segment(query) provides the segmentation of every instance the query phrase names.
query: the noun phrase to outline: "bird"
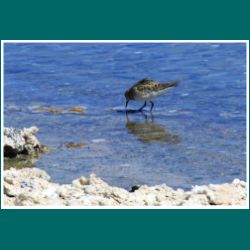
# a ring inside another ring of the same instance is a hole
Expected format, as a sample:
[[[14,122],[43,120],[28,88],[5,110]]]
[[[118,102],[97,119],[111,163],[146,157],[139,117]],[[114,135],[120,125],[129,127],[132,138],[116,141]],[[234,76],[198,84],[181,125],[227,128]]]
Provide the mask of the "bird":
[[[142,107],[136,110],[140,112],[146,107],[148,100],[151,104],[150,112],[154,109],[154,104],[152,100],[158,97],[163,95],[166,91],[172,88],[177,86],[180,81],[180,80],[173,81],[165,83],[161,83],[157,81],[146,78],[145,78],[141,80],[140,80],[127,90],[124,95],[126,99],[126,103],[125,108],[127,111],[127,107],[130,100],[137,101],[144,101],[144,103]]]

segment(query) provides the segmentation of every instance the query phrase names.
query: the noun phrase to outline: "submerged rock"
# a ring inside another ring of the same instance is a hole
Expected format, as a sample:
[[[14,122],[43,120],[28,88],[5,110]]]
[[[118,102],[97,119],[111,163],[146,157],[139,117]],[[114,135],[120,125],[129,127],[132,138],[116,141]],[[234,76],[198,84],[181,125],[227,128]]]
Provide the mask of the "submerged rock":
[[[34,127],[20,129],[14,128],[4,128],[4,157],[8,157],[12,158],[17,156],[19,154],[28,155],[32,155],[32,154],[46,151],[46,147],[42,146],[37,139],[35,135],[37,133],[38,129],[37,127],[33,126]]]
[[[35,164],[40,157],[40,155],[39,154],[31,155],[33,156],[19,154],[17,157],[9,158],[10,157],[5,157],[4,160],[4,169],[16,168],[17,169],[26,168],[30,168],[35,166]]]
[[[86,111],[84,108],[80,107],[74,107],[70,109],[69,108],[69,112],[76,113],[85,113]]]
[[[69,148],[81,148],[86,146],[86,144],[82,142],[77,143],[73,142],[68,142],[67,144],[66,142],[66,147]]]
[[[82,114],[86,112],[86,109],[82,107],[73,107],[67,110],[67,109],[55,107],[36,107],[31,109],[33,110],[31,111],[42,112],[46,112],[54,114],[60,114],[75,113]]]
[[[56,108],[50,107],[52,108],[48,107],[37,107],[39,108],[34,108],[31,110],[36,111],[43,111],[51,113],[56,114],[64,112],[64,110],[60,108]]]
[[[45,171],[35,168],[25,168],[19,170],[13,168],[4,171],[4,206],[34,206],[39,205],[45,206],[49,205],[58,206],[191,206],[232,205],[245,206],[247,203],[247,196],[246,183],[236,179],[230,184],[199,186],[195,186],[191,191],[185,192],[181,189],[174,190],[164,184],[151,187],[145,185],[134,188],[132,193],[124,189],[108,185],[107,183],[93,174],[88,177],[81,177],[73,181],[72,184],[61,185],[56,183],[50,182],[50,178]]]

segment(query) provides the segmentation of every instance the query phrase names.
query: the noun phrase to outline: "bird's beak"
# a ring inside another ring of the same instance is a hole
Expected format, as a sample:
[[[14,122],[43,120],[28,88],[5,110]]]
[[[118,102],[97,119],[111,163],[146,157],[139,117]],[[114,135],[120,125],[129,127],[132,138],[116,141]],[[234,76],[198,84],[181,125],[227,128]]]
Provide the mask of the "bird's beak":
[[[129,100],[126,100],[125,110],[126,108],[127,110],[127,107]]]

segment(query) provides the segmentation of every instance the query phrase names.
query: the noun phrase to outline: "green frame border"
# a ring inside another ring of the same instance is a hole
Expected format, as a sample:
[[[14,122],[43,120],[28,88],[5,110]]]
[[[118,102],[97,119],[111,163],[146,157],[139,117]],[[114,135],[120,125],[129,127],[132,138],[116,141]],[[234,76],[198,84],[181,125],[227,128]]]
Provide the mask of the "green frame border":
[[[0,210],[1,245],[3,249],[18,249],[71,248],[80,247],[122,249],[136,248],[141,249],[163,248],[186,249],[242,249],[249,247],[250,210],[235,210]],[[24,1],[1,1],[0,28],[0,39],[6,40],[11,39],[71,39],[160,39],[164,40],[187,39],[229,39],[250,40],[249,20],[249,1],[241,0],[234,2],[222,0],[205,2],[192,0],[179,2],[155,1],[136,1],[120,2],[112,0],[99,2],[95,1],[82,2],[50,1],[36,2],[28,0]]]

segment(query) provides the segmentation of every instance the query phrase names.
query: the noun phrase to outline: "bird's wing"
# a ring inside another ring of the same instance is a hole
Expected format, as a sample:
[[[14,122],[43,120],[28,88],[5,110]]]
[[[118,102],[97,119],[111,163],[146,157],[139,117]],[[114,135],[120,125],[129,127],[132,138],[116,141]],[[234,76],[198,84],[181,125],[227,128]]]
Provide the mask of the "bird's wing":
[[[146,91],[146,92],[148,91],[152,91],[158,87],[159,83],[153,80],[151,80],[146,78],[144,79],[143,79],[139,81],[135,84],[133,88],[134,88],[135,91],[143,92]]]
[[[176,87],[180,81],[178,80],[170,82],[164,83],[160,83],[156,81],[145,78],[137,82],[132,88],[135,93],[139,93],[142,94],[142,93],[146,94],[152,92],[159,92],[166,89],[174,87]]]

